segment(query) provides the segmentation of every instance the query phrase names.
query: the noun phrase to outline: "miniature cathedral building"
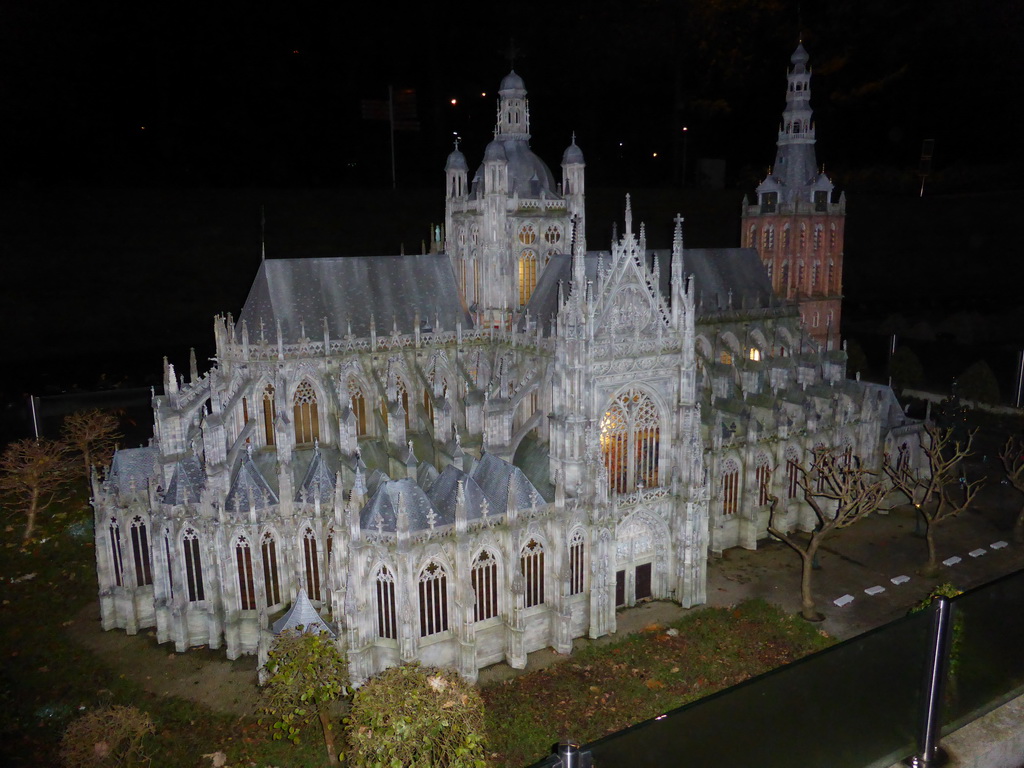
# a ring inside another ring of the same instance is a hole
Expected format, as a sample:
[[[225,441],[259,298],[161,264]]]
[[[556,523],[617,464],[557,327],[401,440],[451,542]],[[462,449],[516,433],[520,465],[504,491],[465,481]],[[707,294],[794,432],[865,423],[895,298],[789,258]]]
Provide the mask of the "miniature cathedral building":
[[[791,58],[792,67],[787,76],[786,104],[778,134],[775,164],[756,191],[756,201],[743,205],[741,242],[757,251],[769,275],[776,295],[799,304],[801,318],[810,336],[828,349],[838,349],[841,317],[842,280],[846,202],[844,192],[835,202],[832,183],[817,164],[815,149],[815,130],[810,103],[810,71],[807,52],[800,43]]]
[[[216,363],[184,381],[165,363],[163,394],[153,397],[154,437],[148,447],[117,451],[105,480],[94,480],[97,565],[103,628],[156,627],[158,642],[226,648],[229,658],[260,652],[272,623],[302,595],[335,628],[356,682],[403,660],[450,666],[472,681],[479,668],[502,660],[522,668],[529,652],[548,646],[567,654],[575,637],[615,633],[617,608],[648,598],[672,599],[687,607],[704,603],[707,555],[736,545],[754,549],[767,534],[768,491],[781,498],[781,526],[807,529],[815,520],[795,488],[794,469],[817,445],[828,445],[874,467],[917,427],[906,421],[890,389],[844,378],[844,353],[825,350],[802,330],[798,305],[777,298],[754,248],[684,249],[681,217],[668,250],[650,250],[626,200],[623,234],[606,252],[587,251],[584,242],[584,160],[575,139],[564,154],[562,187],[529,148],[529,116],[523,80],[513,72],[502,81],[495,136],[471,185],[465,157],[456,149],[446,162],[446,253],[355,258],[269,259],[262,261],[239,319],[215,319]]]

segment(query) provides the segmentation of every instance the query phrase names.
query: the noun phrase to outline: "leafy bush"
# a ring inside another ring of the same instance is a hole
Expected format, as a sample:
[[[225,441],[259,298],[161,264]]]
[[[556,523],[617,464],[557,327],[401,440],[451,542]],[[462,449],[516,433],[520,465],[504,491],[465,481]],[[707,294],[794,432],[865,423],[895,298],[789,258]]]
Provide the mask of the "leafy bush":
[[[114,706],[107,708],[94,710],[73,721],[66,730],[61,742],[60,753],[62,764],[68,768],[82,768],[96,766],[125,766],[140,765],[147,761],[142,749],[142,740],[146,735],[156,732],[153,723],[148,714],[132,706]]]
[[[476,688],[462,680],[454,671],[422,667],[414,664],[389,668],[371,679],[355,693],[348,722],[352,764],[356,766],[399,768],[406,766],[423,766],[433,768],[483,768],[486,764],[484,746],[484,712],[482,700]]]
[[[300,626],[297,630],[287,630],[277,637],[268,654],[268,660],[265,666],[269,676],[261,692],[260,710],[273,720],[274,739],[286,738],[295,743],[299,742],[302,729],[314,721],[320,722],[329,760],[333,763],[337,761],[337,757],[329,714],[331,704],[349,692],[348,661],[328,634],[316,632],[303,632]]]
[[[966,369],[957,379],[957,393],[967,399],[985,403],[998,403],[1002,400],[998,379],[986,361],[980,359]]]

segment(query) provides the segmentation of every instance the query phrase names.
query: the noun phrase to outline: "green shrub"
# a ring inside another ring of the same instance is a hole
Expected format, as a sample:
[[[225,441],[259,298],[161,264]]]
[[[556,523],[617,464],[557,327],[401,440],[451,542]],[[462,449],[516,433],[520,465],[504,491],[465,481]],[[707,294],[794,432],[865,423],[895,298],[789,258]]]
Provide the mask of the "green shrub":
[[[465,682],[454,671],[422,667],[414,664],[389,668],[371,679],[355,693],[348,722],[351,763],[356,767],[403,768],[410,766],[437,768],[481,768],[485,767],[483,702],[476,688]]]
[[[277,637],[268,654],[268,660],[265,666],[269,677],[261,690],[260,710],[271,718],[274,739],[285,738],[295,743],[299,743],[301,731],[313,721],[320,723],[330,763],[336,762],[337,754],[329,711],[332,703],[349,693],[348,661],[328,634],[316,632],[303,632],[301,626],[295,630],[287,630]]]

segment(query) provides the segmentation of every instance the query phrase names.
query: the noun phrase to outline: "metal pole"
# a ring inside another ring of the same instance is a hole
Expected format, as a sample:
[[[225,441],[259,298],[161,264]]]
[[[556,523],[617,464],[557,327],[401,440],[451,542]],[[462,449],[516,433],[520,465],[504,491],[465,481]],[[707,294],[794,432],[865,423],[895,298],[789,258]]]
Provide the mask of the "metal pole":
[[[933,630],[931,651],[929,655],[924,706],[921,713],[921,719],[918,741],[918,753],[904,760],[905,765],[914,767],[929,768],[945,765],[948,761],[948,755],[938,744],[943,687],[947,665],[951,622],[951,602],[946,596],[939,596],[934,601],[936,605],[933,617]]]
[[[580,768],[580,759],[581,755],[580,751],[579,744],[571,740],[563,740],[558,744],[556,753],[560,762],[561,768]]]
[[[37,398],[33,395],[29,395],[30,405],[30,410],[33,428],[34,438],[38,441],[40,437],[40,433],[36,403]]]

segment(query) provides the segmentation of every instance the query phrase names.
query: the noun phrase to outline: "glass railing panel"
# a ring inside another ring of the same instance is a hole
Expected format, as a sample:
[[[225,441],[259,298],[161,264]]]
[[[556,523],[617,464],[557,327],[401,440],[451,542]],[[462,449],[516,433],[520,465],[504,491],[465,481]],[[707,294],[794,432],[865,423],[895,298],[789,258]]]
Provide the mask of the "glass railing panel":
[[[914,751],[920,698],[930,640],[932,613],[923,611],[804,659],[591,744],[590,748],[596,768],[737,765],[756,765],[760,768],[790,768],[796,765],[860,768],[887,766]]]
[[[952,727],[958,727],[986,713],[1024,690],[1024,571],[1020,571],[966,593],[952,600],[953,646],[950,658],[950,673],[946,685],[943,722]]]

